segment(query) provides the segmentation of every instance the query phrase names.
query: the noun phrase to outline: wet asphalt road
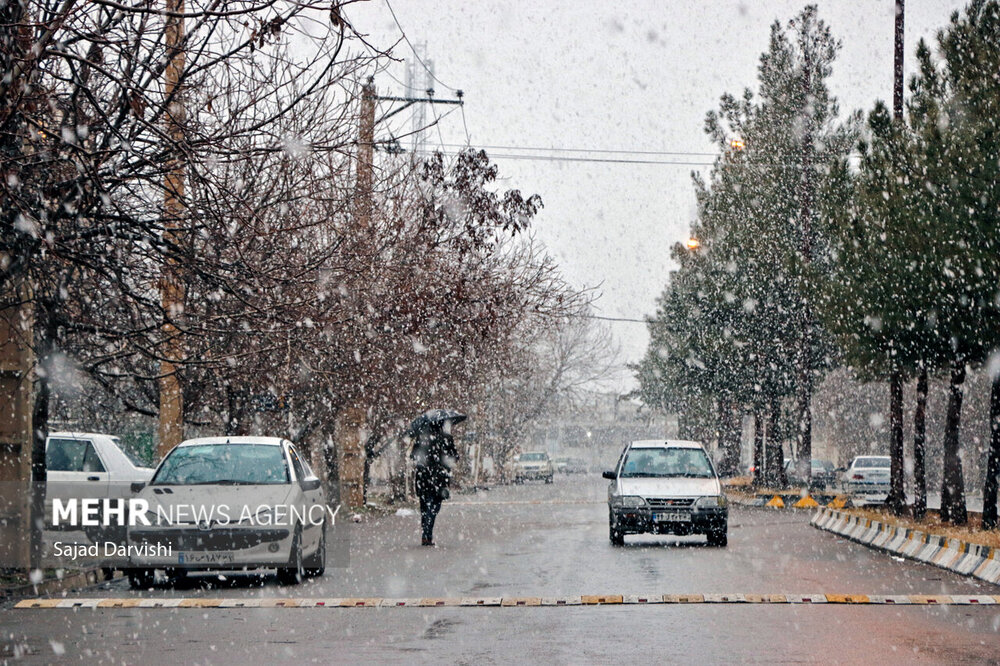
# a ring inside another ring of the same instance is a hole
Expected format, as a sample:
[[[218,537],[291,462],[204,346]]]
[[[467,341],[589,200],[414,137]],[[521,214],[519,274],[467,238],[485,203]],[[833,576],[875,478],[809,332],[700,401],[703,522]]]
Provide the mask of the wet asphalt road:
[[[516,662],[599,663],[625,660],[638,663],[961,663],[1000,663],[1000,607],[922,606],[764,605],[756,604],[506,608],[212,609],[152,609],[0,610],[0,660],[22,653],[32,663],[269,663],[283,659],[324,663],[391,662],[492,663]],[[556,478],[556,484],[504,487],[472,495],[458,495],[444,506],[436,531],[437,548],[419,547],[418,516],[389,515],[346,526],[350,554],[333,555],[325,577],[293,588],[279,586],[272,578],[236,577],[213,589],[196,580],[183,589],[131,592],[123,581],[73,595],[84,597],[471,597],[713,593],[1000,594],[1000,589],[922,564],[901,562],[809,527],[806,513],[732,509],[728,548],[707,548],[702,537],[629,537],[624,548],[612,548],[607,537],[606,482],[597,476]]]

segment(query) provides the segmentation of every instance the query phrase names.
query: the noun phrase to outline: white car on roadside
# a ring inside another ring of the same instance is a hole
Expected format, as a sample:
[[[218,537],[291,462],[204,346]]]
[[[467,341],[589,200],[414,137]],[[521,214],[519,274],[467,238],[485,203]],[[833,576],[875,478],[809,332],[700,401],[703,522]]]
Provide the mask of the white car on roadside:
[[[54,500],[59,499],[64,503],[70,500],[101,499],[108,498],[117,502],[125,500],[130,496],[132,483],[149,481],[154,470],[121,448],[119,438],[108,434],[68,432],[54,432],[49,435],[46,442],[46,455],[47,477],[45,501],[47,517],[51,517]]]
[[[294,584],[307,577],[323,575],[326,556],[326,525],[333,522],[321,482],[289,440],[269,437],[216,437],[187,440],[178,445],[163,459],[149,483],[137,489],[136,499],[147,502],[147,525],[138,520],[128,528],[128,543],[131,553],[129,576],[131,586],[142,589],[152,584],[154,570],[164,570],[169,580],[180,578],[190,571],[276,569],[281,584]]]
[[[856,498],[867,503],[884,503],[890,491],[891,458],[887,456],[866,455],[855,457],[850,466],[844,474],[844,482],[845,490]]]

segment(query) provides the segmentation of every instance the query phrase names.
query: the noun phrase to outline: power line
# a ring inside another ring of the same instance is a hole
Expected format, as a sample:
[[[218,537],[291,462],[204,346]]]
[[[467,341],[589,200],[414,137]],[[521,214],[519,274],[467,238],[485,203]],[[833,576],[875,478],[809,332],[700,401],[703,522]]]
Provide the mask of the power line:
[[[449,86],[436,77],[432,70],[426,65],[409,39],[401,25],[393,9],[389,0],[385,0],[396,25],[405,41],[416,59],[431,78],[433,80],[442,86],[452,91],[456,91],[459,89]]]
[[[601,158],[554,156],[518,154],[491,153],[490,159],[507,159],[537,161],[578,162],[659,165],[694,166],[713,166],[714,162],[695,162],[660,160],[650,160],[615,158]],[[456,152],[444,152],[445,155],[454,156],[460,154]]]
[[[591,153],[637,155],[676,156],[716,157],[718,153],[710,152],[670,151],[615,149],[545,147],[517,146],[483,145],[476,148],[492,150],[514,150],[548,152]],[[465,147],[460,144],[444,144],[445,147]]]

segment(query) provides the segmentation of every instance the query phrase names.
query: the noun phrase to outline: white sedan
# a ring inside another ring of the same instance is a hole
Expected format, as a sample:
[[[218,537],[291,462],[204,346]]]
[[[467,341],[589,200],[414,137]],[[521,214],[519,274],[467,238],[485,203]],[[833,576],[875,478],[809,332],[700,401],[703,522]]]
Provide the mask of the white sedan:
[[[890,491],[890,482],[891,460],[890,456],[858,456],[853,459],[850,467],[845,471],[845,489],[858,499],[866,503],[881,503],[885,501]]]
[[[143,517],[134,518],[128,530],[130,564],[129,577],[131,586],[142,589],[152,584],[154,570],[165,570],[169,579],[179,578],[192,570],[244,570],[262,568],[276,569],[281,584],[294,584],[306,577],[323,575],[326,555],[326,524],[332,521],[321,483],[290,442],[284,439],[264,437],[219,437],[188,440],[175,447],[161,462],[148,485],[137,489],[136,498],[148,504]]]

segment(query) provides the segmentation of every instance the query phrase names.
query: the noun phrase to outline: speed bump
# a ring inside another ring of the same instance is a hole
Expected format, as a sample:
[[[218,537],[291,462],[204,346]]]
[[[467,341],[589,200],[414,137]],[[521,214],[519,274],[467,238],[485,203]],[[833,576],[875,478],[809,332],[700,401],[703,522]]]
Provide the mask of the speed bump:
[[[541,606],[541,597],[514,597],[506,598],[506,597],[502,599],[501,606],[507,607],[528,606]]]
[[[698,594],[665,594],[663,598],[664,603],[677,603],[681,604],[686,603],[704,603],[705,599],[704,595]]]
[[[461,599],[457,598],[422,598],[419,605],[423,607],[440,607],[461,606]]]
[[[582,604],[587,605],[610,604],[621,604],[623,601],[623,595],[582,595],[581,600]]]
[[[98,607],[105,608],[128,608],[139,607],[142,601],[140,598],[125,598],[123,599],[104,599],[99,602]]]
[[[178,605],[178,607],[185,608],[210,608],[219,607],[224,600],[216,598],[190,598],[188,599],[183,599]]]
[[[541,601],[541,606],[565,606],[582,605],[583,603],[581,596],[571,596],[567,597],[543,597]]]
[[[851,604],[867,604],[871,602],[870,597],[866,595],[854,594],[828,594],[826,595],[828,603]]]
[[[209,609],[309,608],[330,610],[358,608],[449,607],[557,607],[562,606],[595,607],[625,604],[632,605],[665,604],[791,604],[900,605],[940,605],[987,606],[1000,605],[1000,595],[949,595],[945,594],[919,595],[809,594],[709,593],[710,594],[590,595],[551,597],[389,598],[170,598],[144,598],[140,597],[28,599],[19,601],[13,608],[20,609],[174,609],[178,608]]]
[[[916,604],[930,605],[933,604],[939,604],[943,605],[952,603],[952,599],[950,595],[910,595],[911,603]]]
[[[623,595],[623,604],[664,604],[663,595]]]
[[[460,601],[462,606],[500,606],[502,601],[500,597],[494,598],[480,598],[464,598]]]
[[[401,598],[399,599],[382,599],[379,603],[379,608],[402,607],[420,605],[419,600]]]
[[[377,607],[381,599],[376,598],[346,598],[341,600],[340,607]]]

